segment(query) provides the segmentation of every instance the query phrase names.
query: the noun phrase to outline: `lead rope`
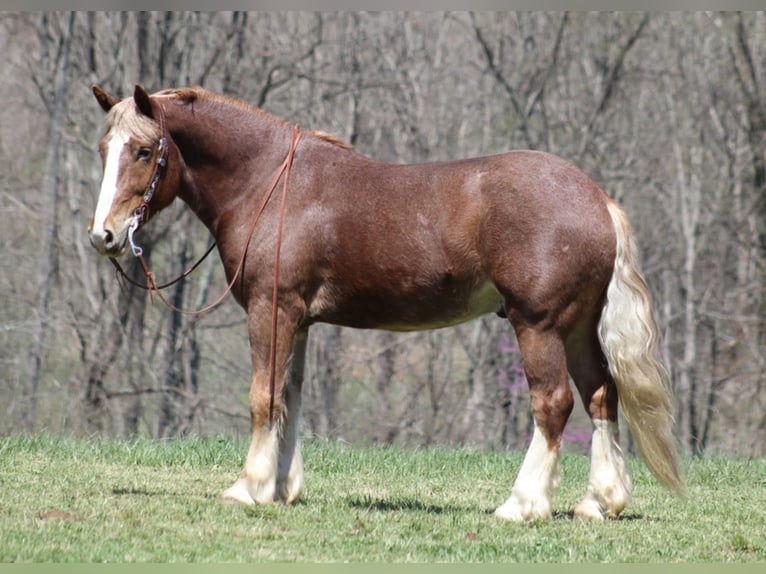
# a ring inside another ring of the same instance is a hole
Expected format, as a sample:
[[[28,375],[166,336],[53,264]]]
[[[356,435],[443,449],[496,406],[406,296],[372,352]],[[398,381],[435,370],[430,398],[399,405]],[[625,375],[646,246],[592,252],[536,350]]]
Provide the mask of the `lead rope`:
[[[151,298],[153,290],[163,290],[177,283],[188,276],[199,267],[209,255],[218,243],[214,240],[208,247],[204,254],[191,266],[179,276],[172,280],[157,286],[154,288],[149,285],[140,283],[124,273],[120,265],[114,258],[110,258],[110,260],[117,270],[123,280],[135,287],[149,291]],[[132,252],[136,257],[143,253],[143,249],[132,241],[132,235],[137,227],[134,220],[129,228],[128,237]]]
[[[292,137],[290,148],[259,208],[249,230],[245,247],[234,274],[225,291],[213,302],[198,310],[187,310],[179,308],[165,298],[161,290],[175,283],[192,272],[212,250],[215,244],[211,245],[203,257],[180,277],[158,287],[153,274],[143,256],[143,249],[134,242],[133,235],[140,225],[143,212],[136,214],[128,230],[128,238],[132,252],[139,261],[147,281],[144,287],[130,278],[115,259],[109,258],[122,276],[131,283],[149,291],[151,303],[155,291],[161,301],[174,311],[187,315],[198,315],[206,312],[219,305],[231,291],[243,268],[251,239],[256,226],[281,177],[284,173],[284,178],[277,233],[272,304],[272,322],[271,327],[269,390],[270,394],[269,411],[269,428],[273,423],[273,411],[275,395],[276,355],[278,312],[278,284],[283,225],[289,177],[296,149],[302,134],[296,126],[291,126]]]

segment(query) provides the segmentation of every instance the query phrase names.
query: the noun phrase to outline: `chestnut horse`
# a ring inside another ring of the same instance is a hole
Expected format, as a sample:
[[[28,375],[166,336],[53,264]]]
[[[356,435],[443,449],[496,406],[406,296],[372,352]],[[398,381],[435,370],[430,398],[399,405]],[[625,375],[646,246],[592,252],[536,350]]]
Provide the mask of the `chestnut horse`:
[[[242,474],[222,497],[245,505],[297,501],[303,487],[303,463],[297,434],[308,328],[317,321],[364,329],[417,330],[451,326],[492,312],[507,318],[516,332],[530,393],[535,432],[509,497],[494,513],[500,518],[520,521],[552,518],[552,496],[558,484],[561,435],[574,404],[570,375],[593,422],[591,469],[585,494],[573,515],[593,519],[618,516],[631,498],[631,482],[619,442],[618,409],[619,403],[644,461],[661,483],[679,495],[685,489],[672,434],[672,404],[668,373],[656,354],[658,335],[649,292],[638,268],[634,241],[626,215],[593,180],[572,164],[546,152],[520,151],[457,161],[404,165],[373,161],[326,134],[301,130],[246,103],[195,88],[165,90],[149,95],[138,85],[132,97],[121,101],[94,85],[95,98],[108,114],[99,147],[105,169],[94,216],[89,227],[90,242],[103,255],[115,258],[125,253],[136,231],[178,196],[191,208],[215,238],[233,296],[247,313],[253,372],[249,396],[252,436]]]

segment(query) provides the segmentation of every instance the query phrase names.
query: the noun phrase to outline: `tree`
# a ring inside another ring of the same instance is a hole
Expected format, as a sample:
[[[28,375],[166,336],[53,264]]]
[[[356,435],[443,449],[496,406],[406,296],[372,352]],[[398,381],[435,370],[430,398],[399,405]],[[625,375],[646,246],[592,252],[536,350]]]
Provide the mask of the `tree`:
[[[46,224],[41,256],[42,265],[40,269],[36,323],[29,352],[29,371],[26,398],[29,407],[23,411],[24,428],[30,433],[36,426],[38,391],[41,374],[41,367],[49,326],[49,311],[58,262],[57,252],[58,230],[58,206],[63,125],[67,108],[67,80],[74,16],[72,12],[64,14],[41,14],[39,23],[40,73],[34,78],[44,105],[50,117],[48,129],[46,158],[41,190],[49,199],[49,212]]]

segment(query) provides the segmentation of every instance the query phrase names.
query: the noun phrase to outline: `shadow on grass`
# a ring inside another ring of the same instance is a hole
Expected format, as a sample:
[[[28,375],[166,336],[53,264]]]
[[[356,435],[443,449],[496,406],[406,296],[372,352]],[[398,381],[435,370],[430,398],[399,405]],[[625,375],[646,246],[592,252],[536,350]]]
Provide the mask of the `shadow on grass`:
[[[375,498],[368,496],[355,496],[345,499],[349,507],[384,512],[397,512],[402,511],[438,515],[453,513],[471,513],[476,512],[476,508],[467,506],[443,505],[425,504],[421,501],[410,498],[393,498],[389,499]],[[653,521],[654,519],[641,514],[627,513],[618,517],[615,521]],[[574,517],[573,511],[559,511],[553,513],[552,520],[557,521],[572,521],[579,520]],[[483,515],[494,515],[495,508],[480,510]],[[609,521],[613,519],[605,519]]]
[[[116,487],[112,489],[112,495],[120,495],[143,496],[171,496],[175,493],[170,493],[166,491],[158,490],[151,490],[143,488],[133,488],[135,487],[125,488]]]
[[[460,512],[471,512],[473,509],[466,507],[459,507],[451,505],[442,505],[426,504],[420,501],[409,498],[399,498],[387,499],[373,498],[369,496],[353,496],[346,499],[348,506],[355,508],[385,512],[394,512],[399,511],[416,512],[439,515],[447,513]]]
[[[636,514],[628,513],[626,514],[621,514],[617,519],[607,518],[604,521],[615,521],[619,522],[624,521],[634,521],[638,520],[647,521],[652,521],[654,520],[641,514]],[[560,512],[553,512],[553,519],[556,520],[581,520],[574,517],[574,511]]]
[[[110,494],[117,496],[155,497],[201,498],[208,499],[215,499],[219,496],[213,493],[206,493],[182,492],[159,489],[152,489],[137,487],[113,487]]]

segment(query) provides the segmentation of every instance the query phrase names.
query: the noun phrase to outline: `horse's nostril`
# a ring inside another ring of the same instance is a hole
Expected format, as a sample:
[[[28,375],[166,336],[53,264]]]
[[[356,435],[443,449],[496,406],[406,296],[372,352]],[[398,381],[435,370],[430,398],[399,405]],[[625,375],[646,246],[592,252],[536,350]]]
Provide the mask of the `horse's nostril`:
[[[112,245],[114,237],[113,233],[109,230],[108,229],[104,231],[104,241],[107,246],[108,246]]]

